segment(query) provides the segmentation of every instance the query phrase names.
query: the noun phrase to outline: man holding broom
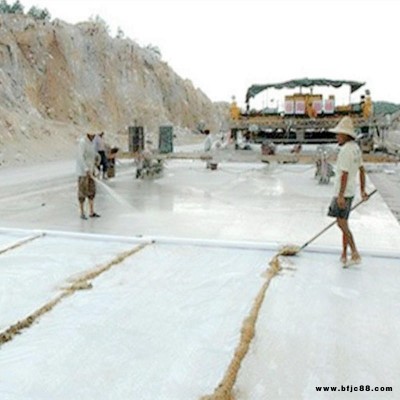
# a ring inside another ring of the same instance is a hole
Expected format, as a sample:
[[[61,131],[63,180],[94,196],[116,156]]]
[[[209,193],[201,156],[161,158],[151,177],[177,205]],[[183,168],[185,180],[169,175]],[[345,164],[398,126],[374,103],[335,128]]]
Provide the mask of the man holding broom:
[[[95,136],[95,133],[88,133],[79,140],[78,147],[77,164],[78,186],[78,197],[80,208],[80,218],[86,221],[87,217],[84,208],[85,199],[88,198],[89,206],[89,215],[91,218],[100,217],[100,215],[94,212],[94,200],[96,192],[96,187],[93,175],[95,164],[96,153],[93,141]]]
[[[340,149],[337,159],[336,175],[336,179],[333,198],[329,208],[328,215],[337,219],[337,224],[342,232],[342,253],[340,259],[344,268],[361,263],[361,258],[356,246],[353,236],[348,225],[348,220],[352,203],[356,190],[356,182],[357,174],[359,172],[361,197],[363,201],[367,200],[368,196],[365,190],[365,171],[363,166],[361,150],[355,140],[356,136],[351,118],[347,116],[341,119],[337,126],[329,131],[337,134],[337,139]],[[351,254],[350,259],[347,258],[347,250],[350,246]]]

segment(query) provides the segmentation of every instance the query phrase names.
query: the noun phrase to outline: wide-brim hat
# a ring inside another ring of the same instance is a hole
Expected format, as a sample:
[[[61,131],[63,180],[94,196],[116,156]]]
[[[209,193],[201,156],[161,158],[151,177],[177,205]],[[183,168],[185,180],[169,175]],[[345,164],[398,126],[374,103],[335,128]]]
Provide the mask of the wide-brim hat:
[[[357,135],[354,129],[353,123],[351,118],[347,116],[344,116],[339,122],[336,127],[333,128],[328,131],[334,133],[339,134],[344,134],[356,139]]]

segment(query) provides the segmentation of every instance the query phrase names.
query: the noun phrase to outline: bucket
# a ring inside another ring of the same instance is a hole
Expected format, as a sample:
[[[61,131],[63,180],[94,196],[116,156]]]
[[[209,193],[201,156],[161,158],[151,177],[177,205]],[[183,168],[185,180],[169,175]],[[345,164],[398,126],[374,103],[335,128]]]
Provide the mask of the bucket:
[[[210,163],[210,169],[212,170],[216,170],[218,165],[217,163]]]
[[[115,177],[115,166],[113,165],[109,165],[107,171],[107,176],[108,178],[112,178]]]

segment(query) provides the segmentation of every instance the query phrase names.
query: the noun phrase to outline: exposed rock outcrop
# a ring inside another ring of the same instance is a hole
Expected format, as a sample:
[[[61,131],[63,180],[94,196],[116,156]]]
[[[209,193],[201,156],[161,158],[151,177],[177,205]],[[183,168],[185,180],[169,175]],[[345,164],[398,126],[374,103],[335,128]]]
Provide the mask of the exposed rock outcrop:
[[[223,125],[229,107],[219,104],[214,104],[200,89],[196,89],[190,81],[181,78],[151,49],[141,47],[132,40],[112,38],[101,23],[89,22],[73,25],[57,20],[51,21],[37,21],[26,15],[0,15],[0,163],[5,164],[19,153],[18,159],[28,159],[30,153],[38,151],[45,145],[47,150],[40,155],[47,160],[50,151],[52,156],[73,150],[77,136],[88,130],[96,131],[103,130],[114,136],[113,140],[125,142],[127,127],[136,123],[145,127],[145,131],[156,133],[160,125],[170,124],[190,132],[202,125],[218,131]],[[26,148],[31,141],[36,142]]]

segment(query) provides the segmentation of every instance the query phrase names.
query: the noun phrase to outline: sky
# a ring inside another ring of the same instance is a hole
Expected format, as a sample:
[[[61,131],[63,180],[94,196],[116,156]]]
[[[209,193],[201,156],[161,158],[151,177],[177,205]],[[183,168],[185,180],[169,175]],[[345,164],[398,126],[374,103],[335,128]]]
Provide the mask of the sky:
[[[163,59],[182,78],[189,79],[213,101],[230,101],[235,95],[239,105],[243,104],[247,88],[253,84],[272,83],[307,77],[352,80],[366,82],[365,86],[353,95],[352,101],[357,101],[365,89],[370,89],[373,100],[382,100],[400,103],[398,52],[398,39],[400,35],[400,1],[395,0],[161,0],[21,0],[27,12],[32,5],[48,9],[53,19],[57,18],[73,24],[99,15],[108,25],[114,37],[119,26],[128,38],[143,46],[150,44],[159,47]],[[262,94],[264,103],[277,100]],[[343,98],[348,97],[349,89],[346,94],[338,93]]]

